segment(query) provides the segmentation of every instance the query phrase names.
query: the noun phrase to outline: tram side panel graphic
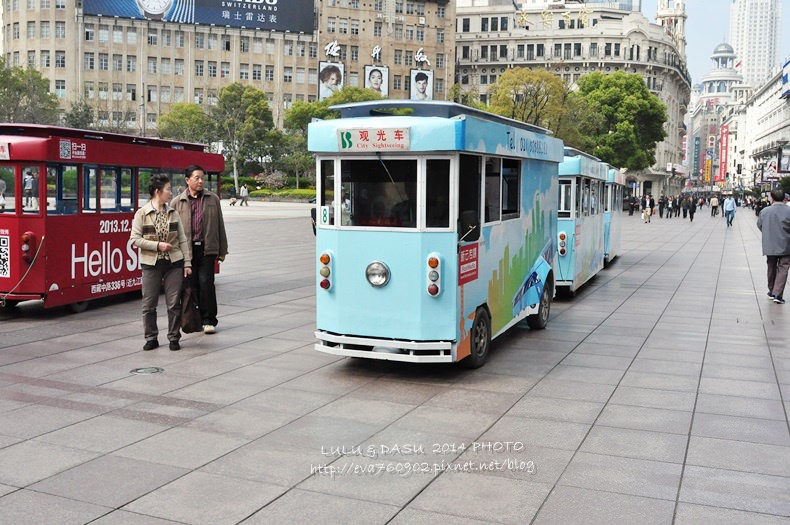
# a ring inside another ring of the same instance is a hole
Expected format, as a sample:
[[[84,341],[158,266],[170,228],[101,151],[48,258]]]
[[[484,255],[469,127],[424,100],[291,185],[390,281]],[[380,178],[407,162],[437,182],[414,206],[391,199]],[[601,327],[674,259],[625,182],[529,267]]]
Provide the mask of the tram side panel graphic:
[[[332,165],[339,180],[333,182],[332,208],[340,209],[346,196],[341,185],[345,159],[372,154],[363,151],[343,152],[344,139],[374,133],[377,127],[408,130],[409,146],[401,151],[374,152],[383,164],[399,156],[418,159],[418,165],[435,156],[450,158],[452,202],[449,225],[443,232],[425,228],[426,202],[425,180],[417,193],[421,216],[416,228],[371,228],[344,225],[341,221],[317,226],[316,257],[330,256],[331,284],[327,290],[320,287],[324,277],[317,275],[317,349],[339,355],[422,362],[453,362],[470,355],[472,330],[478,310],[482,307],[490,314],[490,334],[495,337],[520,320],[536,312],[544,287],[551,279],[556,221],[557,166],[562,157],[562,142],[537,131],[514,128],[475,114],[452,118],[423,116],[351,118],[311,123],[308,136],[309,149],[319,154],[318,169]],[[518,172],[509,182],[513,189],[518,178],[518,195],[502,196],[501,205],[518,200],[517,208],[495,220],[486,220],[486,204],[497,204],[496,199],[486,200],[485,179],[490,170],[517,167]],[[472,181],[480,195],[474,207],[480,218],[479,238],[459,241],[458,220],[465,206],[464,190]],[[366,266],[375,260],[388,264],[390,281],[383,287],[370,286],[365,277]],[[433,255],[440,259],[440,293],[434,297],[426,292],[426,261]],[[426,181],[433,173],[424,171]]]

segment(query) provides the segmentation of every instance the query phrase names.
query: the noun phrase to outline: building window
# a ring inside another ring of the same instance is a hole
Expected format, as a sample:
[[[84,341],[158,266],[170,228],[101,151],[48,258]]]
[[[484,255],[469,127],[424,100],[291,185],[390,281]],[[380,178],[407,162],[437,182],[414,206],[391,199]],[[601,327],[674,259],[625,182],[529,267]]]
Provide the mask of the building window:
[[[169,58],[162,58],[160,68],[161,74],[165,75],[169,75],[172,73],[171,64],[171,59]]]
[[[239,79],[242,80],[249,80],[249,65],[247,64],[240,64],[239,69]]]
[[[338,33],[341,34],[348,34],[348,20],[340,20],[338,26]]]
[[[94,53],[93,53],[88,52],[84,53],[84,69],[87,70],[93,70],[94,68],[94,64],[95,60],[94,57]]]
[[[522,43],[517,45],[516,58],[519,59],[524,59],[525,55],[525,47]]]
[[[66,85],[65,80],[55,80],[55,92],[57,97],[61,98],[65,97],[66,91]]]
[[[591,43],[590,46],[590,57],[597,57],[598,55],[598,44],[596,43]]]
[[[221,62],[220,67],[220,74],[221,78],[231,78],[230,70],[230,66],[229,62]]]
[[[36,23],[34,22],[28,22],[27,25],[27,38],[30,39],[34,39],[36,36]],[[86,31],[86,38],[87,36],[87,29]]]
[[[423,42],[425,38],[425,32],[423,28],[417,28],[415,32],[416,41]]]
[[[123,96],[123,85],[119,83],[113,83],[113,88],[112,99],[116,101],[118,101],[122,100]]]
[[[28,51],[27,58],[27,67],[30,68],[35,68],[36,62],[35,51]]]
[[[239,49],[241,53],[245,53],[249,52],[250,48],[250,42],[249,37],[242,37],[241,36],[240,41]]]
[[[305,69],[301,67],[300,67],[296,69],[296,83],[299,84],[304,84],[305,80]]]
[[[176,45],[177,48],[184,48],[185,44],[185,35],[183,31],[176,31],[175,35]]]
[[[195,61],[195,65],[194,72],[195,76],[201,77],[204,76],[204,61],[200,60],[199,61]]]
[[[46,38],[50,38],[51,34],[50,33],[50,22],[48,21],[42,21],[40,27],[40,35],[42,39]]]
[[[376,37],[381,37],[382,35],[382,28],[383,26],[381,22],[376,22],[374,23],[373,36]]]
[[[174,87],[174,92],[173,101],[176,102],[184,102],[185,100],[185,95],[184,88],[182,87]]]
[[[65,39],[66,37],[66,27],[65,22],[58,21],[55,25],[55,35],[56,39]]]
[[[488,32],[489,24],[489,19],[485,17],[481,19],[481,32]]]
[[[98,85],[98,89],[99,99],[102,100],[107,100],[109,95],[108,92],[108,86],[107,82],[99,82]]]
[[[208,77],[213,78],[217,77],[217,65],[216,61],[209,61],[208,64]]]
[[[327,19],[327,33],[335,33],[336,31],[336,20],[332,18],[328,18],[330,19]]]
[[[217,90],[215,89],[209,89],[207,92],[207,102],[209,106],[216,106],[218,102],[218,97]]]
[[[203,102],[203,89],[199,88],[195,88],[197,89],[194,89],[194,97],[193,99],[195,104],[202,104]]]
[[[274,39],[266,39],[266,54],[270,55],[274,55],[275,53],[275,43]]]
[[[439,69],[444,68],[445,60],[445,55],[443,54],[437,54],[435,58],[435,67]]]
[[[446,12],[445,7],[441,6],[437,8],[437,17],[440,18],[445,18],[446,16]]]
[[[436,35],[437,39],[437,43],[441,43],[440,44],[445,42],[445,34],[444,29],[438,28],[437,29],[437,33]]]
[[[100,43],[107,43],[109,40],[109,26],[107,25],[99,25],[98,35],[98,39]]]
[[[204,35],[200,33],[196,33],[195,36],[195,48],[198,49],[203,49],[205,46],[205,37]]]
[[[287,56],[293,56],[293,43],[290,41],[285,40],[287,41],[284,41],[284,55]]]
[[[158,97],[157,95],[158,91],[156,86],[147,86],[147,101],[150,102],[154,102],[158,101]]]
[[[41,8],[44,9],[49,9],[51,6],[51,0],[41,0],[40,5]]]
[[[169,103],[171,100],[171,92],[170,87],[166,86],[162,86],[160,92],[160,100],[165,103]]]
[[[231,43],[231,37],[228,35],[223,35],[222,38],[222,50],[225,51],[230,51],[232,50]]]
[[[508,29],[508,18],[506,17],[500,17],[500,30],[503,31],[507,31]]]
[[[175,59],[174,66],[174,75],[181,76],[185,75],[184,74],[184,68],[185,68],[183,59]]]
[[[305,55],[305,46],[304,42],[297,42],[296,47],[297,56],[300,57],[304,57]]]
[[[291,67],[285,67],[283,71],[283,82],[287,83],[291,83],[293,79],[293,68]]]
[[[311,85],[316,85],[318,82],[318,76],[317,69],[313,68],[309,68],[308,71],[308,83]]]
[[[255,53],[259,54],[263,52],[263,41],[262,39],[258,37],[254,37],[253,40],[253,53]]]
[[[149,74],[156,74],[157,70],[157,58],[155,57],[148,57],[147,65],[147,69]]]
[[[401,65],[402,63],[402,50],[395,50],[394,55],[394,64],[397,65]]]
[[[360,25],[359,21],[357,20],[352,20],[351,23],[351,28],[350,30],[352,35],[359,35]]]
[[[91,81],[87,81],[85,82],[84,83],[84,97],[87,99],[93,99],[95,94],[94,93],[94,83]]]
[[[123,43],[123,29],[119,27],[115,27],[114,29],[113,27],[113,43],[119,44]]]
[[[51,64],[50,61],[51,61],[50,52],[48,51],[41,51],[41,55],[40,56],[41,60],[40,67],[45,68],[49,68]]]
[[[127,29],[127,43],[131,45],[136,45],[137,43],[137,37],[136,28],[131,27]]]
[[[467,33],[465,32],[470,32],[470,19],[468,18],[463,18],[462,21],[462,32]]]
[[[136,56],[132,55],[127,55],[127,72],[135,72],[136,70]]]
[[[66,7],[66,0],[55,0],[55,8],[58,9],[65,9]]]
[[[260,64],[254,64],[253,67],[252,76],[252,80],[257,81],[263,80],[262,79],[262,68]]]
[[[162,46],[165,47],[170,47],[172,44],[172,32],[169,30],[162,30]]]
[[[148,45],[153,46],[159,45],[158,44],[158,30],[156,29],[149,29],[148,32]]]
[[[274,79],[274,66],[270,65],[266,65],[265,72],[265,80],[268,81],[273,81]]]
[[[210,50],[214,50],[218,49],[218,35],[213,33],[208,35],[208,49]]]
[[[318,47],[317,43],[313,42],[309,43],[309,58],[310,58],[314,59],[318,57]]]
[[[104,71],[108,71],[109,69],[109,55],[106,53],[99,53],[99,65],[98,63],[99,70]]]
[[[359,61],[359,47],[357,46],[351,46],[351,61],[355,61],[353,62]]]

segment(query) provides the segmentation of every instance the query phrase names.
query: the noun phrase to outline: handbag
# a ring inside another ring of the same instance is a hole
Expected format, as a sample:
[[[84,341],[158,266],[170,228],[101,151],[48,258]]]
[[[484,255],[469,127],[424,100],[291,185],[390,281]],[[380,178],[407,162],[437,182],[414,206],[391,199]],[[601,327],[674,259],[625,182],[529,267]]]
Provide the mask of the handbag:
[[[189,281],[185,279],[181,292],[181,321],[180,319],[181,330],[185,333],[190,333],[202,331],[202,318],[196,296],[196,291],[194,287],[190,286]]]

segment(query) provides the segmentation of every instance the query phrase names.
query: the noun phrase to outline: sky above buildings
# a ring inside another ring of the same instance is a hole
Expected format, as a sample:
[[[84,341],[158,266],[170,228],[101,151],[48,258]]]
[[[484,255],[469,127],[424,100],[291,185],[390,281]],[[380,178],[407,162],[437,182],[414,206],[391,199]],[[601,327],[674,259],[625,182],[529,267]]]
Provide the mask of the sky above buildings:
[[[701,82],[702,77],[712,70],[712,63],[710,56],[717,45],[723,42],[731,43],[729,37],[729,15],[731,0],[686,0],[687,24],[686,28],[687,44],[688,67],[694,84]],[[777,58],[781,63],[790,53],[790,4],[790,0],[782,0],[782,16],[785,28],[779,27],[781,43]],[[642,13],[650,20],[654,22],[657,9],[658,0],[642,0]]]

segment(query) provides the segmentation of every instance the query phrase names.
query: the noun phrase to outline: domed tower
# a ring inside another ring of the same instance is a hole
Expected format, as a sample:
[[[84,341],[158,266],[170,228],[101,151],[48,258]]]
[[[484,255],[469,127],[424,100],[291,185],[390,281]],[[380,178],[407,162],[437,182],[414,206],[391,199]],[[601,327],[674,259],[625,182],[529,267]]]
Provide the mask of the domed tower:
[[[731,97],[732,87],[742,82],[742,77],[735,68],[736,60],[736,55],[733,47],[726,43],[720,43],[713,51],[711,58],[713,65],[713,69],[702,78],[702,85],[701,102],[704,103],[704,99],[717,99],[715,105],[723,105]]]

